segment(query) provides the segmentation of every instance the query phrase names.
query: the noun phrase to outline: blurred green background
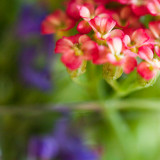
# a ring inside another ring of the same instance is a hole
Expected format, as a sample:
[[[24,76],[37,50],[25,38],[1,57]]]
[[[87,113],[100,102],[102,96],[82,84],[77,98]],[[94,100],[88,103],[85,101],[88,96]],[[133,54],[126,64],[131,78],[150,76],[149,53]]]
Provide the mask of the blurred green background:
[[[64,8],[64,4],[59,0],[27,0],[9,0],[11,1],[1,0],[0,11],[0,138],[0,159],[7,160],[25,160],[27,156],[27,147],[29,138],[34,134],[42,134],[47,133],[52,130],[52,127],[60,112],[53,111],[55,106],[62,106],[62,108],[72,108],[71,115],[74,124],[78,124],[84,136],[85,142],[93,146],[101,146],[103,149],[99,159],[108,160],[160,160],[160,119],[159,110],[160,104],[159,100],[160,94],[160,85],[159,80],[151,87],[137,91],[122,98],[116,99],[111,99],[110,96],[114,90],[103,80],[100,81],[100,86],[98,90],[93,84],[97,81],[93,79],[99,70],[91,75],[89,75],[92,82],[92,88],[85,87],[85,85],[72,81],[65,68],[60,62],[59,55],[54,55],[53,51],[55,43],[54,36],[43,37],[40,33],[39,26],[44,17],[49,13],[58,8]],[[106,104],[110,109],[106,109],[102,115],[100,111],[102,107],[100,105],[98,111],[87,105],[91,102],[95,103],[97,109],[99,97],[106,100]],[[77,105],[81,108],[86,103],[86,110],[80,109],[76,109]],[[84,76],[81,81],[85,81]],[[29,11],[25,8],[30,8]]]

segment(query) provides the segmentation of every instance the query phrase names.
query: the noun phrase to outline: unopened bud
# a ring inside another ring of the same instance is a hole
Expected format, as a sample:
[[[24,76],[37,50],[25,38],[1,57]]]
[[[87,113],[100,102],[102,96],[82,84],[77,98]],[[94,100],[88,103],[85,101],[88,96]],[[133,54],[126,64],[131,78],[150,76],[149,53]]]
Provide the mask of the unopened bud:
[[[138,76],[138,82],[140,86],[145,87],[149,87],[154,85],[158,77],[159,73],[157,73],[157,75],[153,78],[151,80],[147,80],[143,78],[139,75]]]
[[[83,61],[82,65],[76,70],[72,71],[68,69],[67,70],[70,75],[72,79],[77,77],[85,73],[86,69],[87,62],[85,61]]]
[[[109,63],[107,63],[103,65],[103,75],[104,79],[109,80],[115,80],[119,78],[119,76],[120,78],[123,72],[123,68],[120,66],[115,66]]]

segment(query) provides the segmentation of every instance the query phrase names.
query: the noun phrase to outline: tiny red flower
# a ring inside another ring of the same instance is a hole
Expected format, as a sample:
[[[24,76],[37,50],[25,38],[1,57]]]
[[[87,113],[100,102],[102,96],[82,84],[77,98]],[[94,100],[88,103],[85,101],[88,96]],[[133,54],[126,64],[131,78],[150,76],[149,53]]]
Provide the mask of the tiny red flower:
[[[138,48],[145,45],[153,45],[154,42],[153,42],[151,38],[144,29],[138,29],[132,33],[131,37],[127,35],[125,35],[123,41],[126,47],[131,48]]]
[[[54,33],[59,30],[66,31],[64,30],[68,30],[74,27],[75,25],[75,21],[68,17],[63,11],[59,10],[58,10],[54,12],[48,16],[46,18],[42,23],[41,30],[42,34],[50,34]]]
[[[61,59],[62,61],[66,66],[68,68],[71,70],[75,70],[79,68],[84,60],[91,60],[93,56],[94,53],[98,51],[96,43],[90,39],[87,35],[81,35],[79,34],[74,36],[68,37],[63,37],[62,39],[58,40],[56,44],[55,53],[61,53],[62,55]]]
[[[137,70],[137,71],[144,79],[149,80],[155,77],[157,73],[157,69],[156,71],[149,63],[145,62],[142,62],[138,65]]]
[[[80,9],[80,15],[84,20],[89,21],[95,17],[101,15],[101,14],[105,14],[106,10],[104,6],[103,5],[99,6],[96,10],[94,6],[95,5],[90,4],[87,4],[83,5]]]
[[[100,44],[98,47],[98,52],[95,53],[93,59],[93,63],[98,64],[104,64],[108,62],[110,62],[114,64],[118,64],[118,59],[116,59],[115,58],[116,55],[119,55],[118,51],[115,49],[120,48],[118,49],[122,50],[122,47],[121,40],[124,35],[123,31],[119,30],[120,29],[117,29],[113,30],[111,34],[109,39],[102,42],[106,43],[106,45],[104,45]],[[112,61],[114,58],[115,60],[114,62]],[[108,47],[106,46],[107,44],[108,46]],[[115,42],[117,41],[118,43]],[[116,46],[117,44],[117,48]],[[118,58],[118,56],[116,57]],[[119,44],[121,45],[118,45]]]
[[[124,62],[123,61],[124,56],[122,54],[122,46],[123,48],[122,40],[118,37],[113,37],[115,38],[111,38],[107,40],[107,43],[109,47],[110,51],[111,52],[107,54],[107,56],[108,62],[109,62],[114,65],[120,65]]]
[[[157,73],[160,68],[160,61],[158,59],[154,59],[153,57],[154,53],[153,53],[152,49],[146,46],[143,46],[140,48],[138,53],[141,59],[146,60],[142,62],[138,65],[137,70],[138,72],[144,79],[149,80],[153,78],[154,78],[154,75],[155,77]]]
[[[137,28],[141,26],[138,20],[139,20],[139,17],[135,15],[132,11],[130,7],[126,6],[122,8],[118,11],[113,13],[112,12],[112,16],[115,21],[116,21],[118,26],[121,27],[126,28],[128,27]]]
[[[150,48],[146,46],[143,46],[139,48],[138,54],[140,57],[142,59],[146,61],[150,62],[151,59],[152,61],[154,53],[153,52]]]
[[[89,33],[92,29],[90,25],[89,26],[89,21],[95,17],[96,16],[105,14],[106,9],[105,8],[104,6],[99,6],[96,10],[95,7],[93,4],[85,4],[81,6],[79,11],[80,17],[84,19],[84,20],[79,23],[77,27],[77,29],[80,33],[85,34]]]
[[[93,19],[89,21],[89,23],[95,32],[96,33],[96,37],[99,39],[107,39],[109,37],[110,33],[114,27],[115,27],[116,23],[109,15],[105,15],[104,17],[97,16]]]

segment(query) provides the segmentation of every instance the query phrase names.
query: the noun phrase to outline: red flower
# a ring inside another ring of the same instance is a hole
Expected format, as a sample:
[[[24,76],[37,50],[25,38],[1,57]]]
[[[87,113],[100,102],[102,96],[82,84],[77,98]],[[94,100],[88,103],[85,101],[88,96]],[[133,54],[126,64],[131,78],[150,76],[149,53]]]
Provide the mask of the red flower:
[[[121,65],[123,63],[123,59],[124,57],[122,53],[122,48],[123,46],[122,41],[119,37],[115,37],[113,38],[109,38],[111,39],[107,40],[107,43],[109,47],[110,51],[111,52],[107,54],[107,56],[108,62],[114,65]]]
[[[142,62],[138,65],[137,70],[137,71],[144,79],[149,80],[155,77],[157,73],[157,72],[158,71],[153,68],[152,67],[149,63],[145,62]]]
[[[118,11],[113,13],[112,12],[112,16],[115,21],[116,21],[118,26],[121,27],[126,28],[128,27],[137,28],[141,26],[138,20],[139,20],[139,17],[135,15],[132,11],[130,7],[126,6],[122,8]]]
[[[138,29],[132,33],[131,37],[130,37],[127,35],[125,35],[123,41],[126,47],[131,48],[129,49],[134,48],[138,48],[145,45],[153,45],[154,42],[153,42],[151,38],[144,29]]]
[[[109,62],[114,65],[122,66],[124,70],[125,73],[128,74],[134,70],[134,69],[137,65],[137,60],[134,58],[138,56],[137,55],[129,50],[123,50],[123,46],[122,39],[118,38],[120,37],[116,37],[114,38],[113,38],[107,41],[107,43],[111,51],[111,53],[107,54],[108,62]]]
[[[144,79],[149,80],[153,78],[154,78],[154,75],[155,77],[157,73],[160,68],[160,61],[158,59],[154,59],[153,57],[154,53],[153,52],[149,47],[145,46],[144,46],[140,48],[138,53],[140,58],[146,61],[141,62],[138,66],[137,70],[138,72]]]
[[[55,53],[61,53],[62,55],[61,59],[62,61],[66,66],[68,68],[71,70],[75,70],[79,68],[84,60],[91,60],[93,56],[94,53],[98,51],[96,43],[90,39],[87,35],[81,35],[79,34],[74,36],[68,37],[63,37],[62,39],[58,40],[56,44]]]
[[[99,6],[96,10],[95,7],[93,4],[86,4],[82,6],[81,6],[79,11],[80,13],[80,17],[84,19],[84,20],[79,23],[77,27],[77,30],[81,33],[85,34],[89,33],[92,29],[90,25],[89,26],[89,21],[95,17],[96,16],[105,14],[106,9],[105,8],[104,6]]]
[[[41,30],[42,34],[50,34],[54,33],[58,30],[62,30],[63,31],[68,30],[74,27],[75,25],[75,21],[69,18],[63,11],[59,10],[58,10],[54,12],[48,16],[46,18],[42,23]]]
[[[105,15],[104,17],[97,16],[93,19],[89,21],[89,23],[95,32],[96,33],[96,37],[99,39],[107,39],[109,37],[110,33],[114,27],[115,27],[116,23],[109,15]]]
[[[104,6],[103,5],[99,6],[96,10],[94,6],[95,5],[90,4],[87,4],[83,5],[80,9],[80,15],[84,20],[89,21],[95,17],[96,16],[98,16],[102,14],[105,14],[106,10]]]

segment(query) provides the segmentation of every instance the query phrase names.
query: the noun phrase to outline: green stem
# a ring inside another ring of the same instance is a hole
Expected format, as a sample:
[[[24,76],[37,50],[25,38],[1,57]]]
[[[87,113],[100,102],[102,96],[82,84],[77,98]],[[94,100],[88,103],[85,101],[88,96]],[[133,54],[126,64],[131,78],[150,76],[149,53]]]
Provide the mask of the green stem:
[[[19,107],[17,106],[0,106],[0,115],[15,114],[25,114],[29,113],[34,114],[39,114],[47,112],[53,112],[60,111],[68,107],[69,105],[68,109],[79,112],[79,111],[83,110],[88,111],[102,111],[101,105],[96,101],[91,101],[93,102],[77,103],[69,103],[61,104],[63,103],[58,104],[54,104],[42,105],[41,104],[37,105],[20,105]],[[158,99],[123,99],[125,100],[117,99],[111,99],[109,100],[100,100],[102,101],[100,102],[104,104],[106,109],[111,110],[109,109],[122,110],[134,109],[143,110],[147,110],[151,111],[160,112],[160,100]]]
[[[119,92],[115,92],[112,97],[114,97],[121,98],[126,96],[132,93],[133,92],[137,91],[141,89],[146,88],[146,87],[141,86],[136,82],[134,83],[129,85],[128,88],[123,88],[123,84],[120,88],[121,88]]]
[[[137,109],[141,110],[139,109],[149,110],[156,111],[160,111],[160,101],[157,99],[153,100],[155,99],[128,99],[123,100],[111,99],[113,100],[108,100],[104,103],[108,104],[108,107],[114,108],[119,110],[123,109],[127,110],[125,109]]]
[[[126,79],[116,84],[117,86],[118,88],[119,86],[119,92],[116,92],[113,97],[120,97],[118,98],[126,96],[133,92],[146,88],[151,87],[149,86],[153,86],[157,79],[159,75],[158,73],[157,76],[154,78],[148,81],[147,81],[141,77],[137,75],[138,74],[134,72],[129,75],[128,76]]]
[[[115,91],[119,93],[120,91],[121,93],[121,90],[117,81],[115,80],[107,80],[107,82]]]
[[[133,151],[133,148],[135,148],[135,143],[134,145],[132,134],[128,126],[123,119],[117,110],[109,107],[108,109],[108,105],[106,103],[101,103],[101,107],[103,108],[102,112],[101,112],[104,118],[105,122],[109,122],[110,123],[119,142],[121,146],[122,152],[123,150],[124,158],[132,160],[131,159],[135,160],[136,156]]]
[[[72,78],[73,81],[78,85],[84,88],[89,88],[91,86],[87,85],[89,84],[83,83],[77,78]]]
[[[119,101],[115,99],[110,100],[113,102],[108,103],[108,99],[107,101],[103,101],[103,98],[99,98],[101,109],[101,113],[107,126],[109,122],[114,132],[117,139],[120,144],[123,155],[123,158],[129,160],[134,160],[138,158],[138,155],[133,152],[133,148],[135,149],[136,147],[136,143],[135,145],[134,139],[129,127],[128,126],[120,114],[118,109],[115,107],[119,106],[115,103],[115,101],[117,102]],[[119,97],[127,93],[125,93],[117,82],[116,80],[109,80],[107,81],[110,85],[115,90]],[[98,88],[98,85],[97,86]]]
[[[135,153],[134,155],[132,149],[136,147],[135,146],[133,142],[133,138],[129,128],[125,121],[123,119],[118,110],[112,106],[112,107],[107,107],[112,103],[108,104],[107,102],[103,101],[103,96],[102,99],[99,95],[99,100],[101,108],[101,113],[105,121],[107,126],[109,124],[106,122],[109,122],[113,129],[116,137],[119,142],[125,159],[135,160]],[[122,92],[116,80],[109,80],[107,81],[117,93],[121,94]],[[98,84],[97,87],[98,89]]]

